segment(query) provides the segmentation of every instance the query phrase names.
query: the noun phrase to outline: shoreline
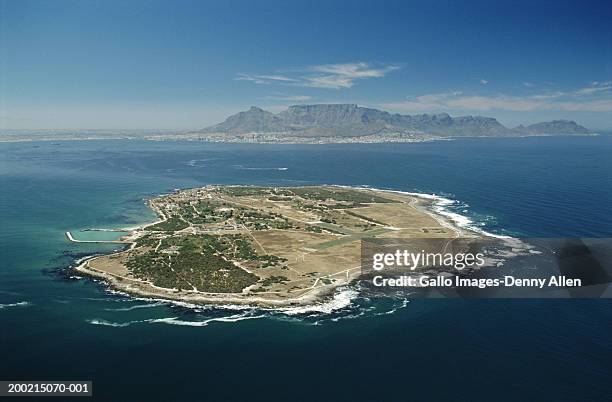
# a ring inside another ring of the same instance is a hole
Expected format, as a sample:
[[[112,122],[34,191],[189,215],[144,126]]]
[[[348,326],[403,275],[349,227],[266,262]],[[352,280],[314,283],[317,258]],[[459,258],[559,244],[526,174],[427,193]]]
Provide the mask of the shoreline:
[[[272,145],[322,145],[345,144],[391,144],[408,143],[413,144],[443,141],[451,141],[463,139],[499,139],[522,138],[545,137],[594,137],[606,135],[607,132],[602,133],[572,134],[527,134],[507,136],[460,136],[438,137],[433,136],[428,138],[398,140],[381,138],[380,140],[375,139],[367,141],[359,141],[357,137],[348,137],[357,140],[351,141],[328,141],[324,139],[313,141],[236,141],[228,141],[196,138],[192,137],[184,137],[179,134],[175,137],[171,136],[144,136],[140,137],[120,136],[115,137],[111,136],[99,137],[71,138],[62,137],[52,138],[3,138],[0,134],[0,143],[20,143],[51,142],[56,141],[60,142],[75,141],[106,141],[111,140],[134,141],[169,142],[197,142],[210,144],[214,143],[225,144],[249,144]]]
[[[130,229],[130,233],[124,237],[122,243],[130,246],[123,250],[80,258],[72,269],[83,275],[101,280],[111,290],[131,296],[176,303],[184,303],[194,305],[232,306],[236,308],[270,308],[280,311],[284,309],[315,310],[327,310],[326,305],[333,302],[338,295],[338,289],[345,287],[350,292],[350,287],[360,275],[347,275],[346,281],[337,284],[318,287],[307,288],[304,293],[298,296],[281,300],[272,300],[251,295],[247,296],[239,293],[211,293],[194,290],[181,290],[166,288],[161,288],[142,280],[128,278],[89,267],[89,262],[99,258],[122,253],[132,249],[136,246],[136,232],[148,226],[162,222],[168,219],[153,203],[154,199],[190,189],[186,188],[169,193],[159,194],[146,201],[146,205],[153,210],[160,219],[135,226]],[[442,226],[454,231],[457,237],[464,235],[507,238],[511,237],[496,235],[471,226],[472,220],[465,216],[447,210],[448,206],[456,201],[434,194],[407,192],[403,191],[360,186],[331,185],[325,184],[342,188],[385,192],[411,196],[417,200],[411,206],[433,218]],[[349,304],[354,297],[348,299],[347,303],[342,303],[341,307]]]

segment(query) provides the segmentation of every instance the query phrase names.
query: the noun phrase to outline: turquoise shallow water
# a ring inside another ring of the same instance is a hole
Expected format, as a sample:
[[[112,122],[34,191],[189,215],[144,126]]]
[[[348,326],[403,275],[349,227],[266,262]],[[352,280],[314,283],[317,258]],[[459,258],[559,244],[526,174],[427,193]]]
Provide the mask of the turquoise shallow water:
[[[122,236],[126,235],[130,232],[124,231],[92,231],[82,230],[76,231],[72,230],[71,234],[75,240],[84,241],[115,241],[119,240]]]
[[[77,232],[82,228],[127,227],[154,220],[154,214],[143,204],[148,197],[175,189],[212,183],[295,185],[330,183],[435,193],[460,201],[452,209],[468,216],[489,231],[524,236],[565,236],[612,237],[612,136],[585,138],[537,138],[459,141],[421,144],[332,145],[234,145],[176,142],[104,141],[45,143],[0,143],[0,346],[2,379],[93,379],[96,400],[212,400],[278,399],[389,400],[457,399],[458,395],[469,395],[469,400],[608,400],[612,355],[612,306],[608,300],[511,301],[471,300],[357,300],[350,304],[340,296],[335,305],[343,307],[331,313],[275,314],[260,311],[180,307],[154,301],[137,300],[108,292],[101,283],[71,277],[66,268],[83,256],[115,249],[115,245],[69,243],[63,233],[72,229],[78,239],[93,232]]]

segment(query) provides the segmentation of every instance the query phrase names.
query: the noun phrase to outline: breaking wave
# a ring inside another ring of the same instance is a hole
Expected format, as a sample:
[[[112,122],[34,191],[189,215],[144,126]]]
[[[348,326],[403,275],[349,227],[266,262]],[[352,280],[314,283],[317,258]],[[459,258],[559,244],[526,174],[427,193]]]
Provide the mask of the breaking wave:
[[[233,168],[235,169],[244,170],[265,171],[285,171],[289,169],[286,167],[249,167],[241,165],[234,165]]]
[[[111,322],[106,320],[100,319],[88,319],[90,320],[85,320],[89,323],[94,325],[98,325],[114,327],[126,327],[130,325],[134,322],[119,323]]]
[[[428,200],[432,202],[429,208],[433,215],[431,216],[443,225],[449,227],[448,223],[438,217],[441,216],[447,218],[454,226],[482,234],[489,237],[509,240],[513,237],[492,233],[484,230],[479,222],[476,222],[471,218],[455,211],[460,208],[464,214],[468,212],[468,205],[457,200],[451,199],[440,195],[425,193],[402,191],[398,190],[380,189],[368,186],[360,186],[375,191],[387,192],[408,195],[419,198]]]
[[[213,322],[231,323],[245,320],[265,318],[266,314],[253,315],[250,311],[249,313],[237,314],[225,317],[214,317],[201,320],[186,320],[179,317],[173,317],[155,318],[140,320],[135,320],[123,322],[114,322],[102,319],[90,319],[86,320],[89,324],[116,327],[127,327],[134,324],[145,323],[165,324],[182,326],[201,327],[206,326]]]
[[[183,164],[191,167],[200,167],[205,166],[205,162],[208,162],[213,161],[218,159],[216,158],[206,158],[204,159],[193,159],[186,162],[183,162]]]
[[[210,318],[202,321],[194,321],[182,320],[177,317],[173,317],[157,319],[147,320],[147,322],[154,323],[161,323],[173,325],[188,326],[193,326],[200,327],[209,325],[209,323],[214,322],[229,322],[231,323],[246,320],[264,318],[267,316],[265,314],[257,315],[238,314],[227,317]]]
[[[0,304],[0,310],[3,309],[13,307],[26,307],[31,305],[31,303],[27,301],[23,301],[19,302],[11,303]]]
[[[286,307],[277,308],[273,310],[290,316],[296,315],[313,314],[330,314],[336,311],[349,307],[354,299],[360,294],[356,289],[348,287],[341,287],[336,289],[336,291],[330,300],[306,306]]]
[[[164,302],[159,301],[154,303],[136,305],[128,307],[116,308],[107,308],[104,310],[109,311],[130,311],[138,309],[149,308],[165,305],[167,304]]]

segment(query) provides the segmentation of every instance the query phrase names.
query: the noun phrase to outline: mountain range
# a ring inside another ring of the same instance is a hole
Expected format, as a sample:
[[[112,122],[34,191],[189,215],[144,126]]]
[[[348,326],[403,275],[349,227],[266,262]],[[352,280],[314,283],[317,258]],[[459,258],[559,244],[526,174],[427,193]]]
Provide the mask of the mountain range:
[[[294,105],[283,111],[275,114],[254,106],[247,110],[230,116],[222,123],[203,129],[198,133],[222,135],[228,137],[238,137],[246,135],[275,135],[281,137],[302,138],[329,137],[400,136],[405,135],[416,139],[420,136],[447,137],[485,137],[539,135],[591,135],[591,131],[573,121],[565,120],[557,120],[512,128],[505,127],[494,118],[479,116],[466,116],[452,117],[445,113],[408,115],[394,114],[371,108],[361,107],[355,104],[315,104],[313,105]]]

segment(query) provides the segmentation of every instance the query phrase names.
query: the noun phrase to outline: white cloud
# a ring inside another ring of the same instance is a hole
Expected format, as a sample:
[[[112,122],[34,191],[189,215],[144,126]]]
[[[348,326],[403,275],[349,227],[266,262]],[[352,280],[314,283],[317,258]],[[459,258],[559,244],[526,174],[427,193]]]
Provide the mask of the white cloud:
[[[567,92],[555,92],[534,94],[525,96],[516,96],[501,94],[493,95],[465,94],[461,92],[453,92],[423,95],[409,98],[398,102],[392,102],[380,104],[381,107],[395,111],[405,113],[443,111],[452,112],[476,112],[499,111],[524,112],[543,111],[601,112],[612,112],[612,98],[609,91],[612,86],[608,83],[598,83],[598,85]]]
[[[494,97],[488,96],[464,96],[452,99],[451,99],[446,103],[450,108],[457,109],[483,111],[487,111],[495,109],[499,110],[522,111],[529,111],[537,108],[540,102],[536,100],[517,97],[499,96]]]
[[[612,112],[612,98],[607,100],[593,100],[586,102],[560,102],[556,105],[558,110],[567,111],[594,112]]]
[[[354,79],[349,78],[340,76],[333,76],[323,76],[307,77],[301,85],[308,87],[333,89],[350,88],[354,85]]]
[[[261,75],[257,77],[259,77],[263,79],[272,80],[270,81],[275,81],[290,82],[295,81],[297,80],[281,75]]]
[[[486,85],[490,82],[489,81],[485,79],[481,79],[480,82],[481,84]]]
[[[399,69],[399,66],[393,65],[373,65],[369,63],[359,62],[354,63],[334,64],[317,65],[298,70],[294,76],[280,75],[263,75],[237,74],[236,80],[250,81],[256,84],[266,84],[277,83],[317,88],[336,89],[351,88],[357,80],[360,80],[383,77],[390,72]]]
[[[563,92],[559,91],[554,91],[556,92],[545,93],[533,95],[529,96],[529,98],[534,99],[547,99],[558,98],[567,95]]]
[[[608,81],[602,82],[594,81],[589,86],[582,88],[577,91],[575,91],[579,94],[594,94],[600,92],[604,92],[612,90],[612,81]]]
[[[375,67],[367,63],[361,62],[356,63],[332,64],[314,66],[310,69],[316,73],[311,76],[302,77],[306,80],[303,85],[312,87],[337,89],[342,88],[351,88],[356,80],[374,78],[379,78],[383,77],[390,72],[398,69],[400,67],[393,65],[386,65]]]
[[[408,112],[430,112],[434,110],[440,110],[442,105],[444,105],[450,100],[461,96],[463,92],[449,92],[447,93],[428,94],[406,99],[405,101],[386,103],[382,104],[381,107],[397,111]]]
[[[269,84],[275,81],[278,82],[293,82],[297,80],[281,75],[253,75],[240,73],[233,79],[241,81],[248,81],[252,82],[256,84]]]
[[[591,84],[591,86],[605,86],[612,85],[612,81],[606,81],[602,82],[598,81],[593,81]]]
[[[302,102],[307,101],[312,99],[312,97],[311,96],[303,95],[286,95],[280,94],[278,95],[273,95],[264,97],[263,99],[274,100],[285,101]]]

